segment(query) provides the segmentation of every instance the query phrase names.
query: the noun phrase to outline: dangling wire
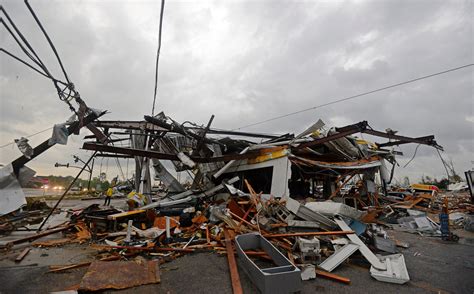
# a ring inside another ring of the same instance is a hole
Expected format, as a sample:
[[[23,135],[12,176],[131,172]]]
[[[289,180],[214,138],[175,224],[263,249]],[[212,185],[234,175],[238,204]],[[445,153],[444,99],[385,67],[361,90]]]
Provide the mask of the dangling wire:
[[[417,151],[421,144],[418,144],[412,157],[403,167],[404,168],[406,168],[411,162],[415,157],[417,153]]]
[[[101,159],[99,171],[99,178],[102,173],[102,169],[104,157],[101,158]]]
[[[107,177],[109,165],[109,157],[107,157],[106,162],[106,167],[105,171],[106,177]]]
[[[155,106],[157,93],[158,77],[158,71],[159,61],[161,46],[162,26],[163,20],[163,16],[164,10],[165,0],[161,0],[161,5],[159,26],[158,44],[156,61],[155,70],[155,76],[154,95],[152,109],[152,117],[154,116]]]
[[[450,177],[448,169],[444,159],[443,159],[441,154],[439,150],[437,148],[436,150],[439,156],[447,174],[447,179],[449,183],[450,181]]]
[[[127,158],[126,173],[127,181],[129,177],[129,158]]]

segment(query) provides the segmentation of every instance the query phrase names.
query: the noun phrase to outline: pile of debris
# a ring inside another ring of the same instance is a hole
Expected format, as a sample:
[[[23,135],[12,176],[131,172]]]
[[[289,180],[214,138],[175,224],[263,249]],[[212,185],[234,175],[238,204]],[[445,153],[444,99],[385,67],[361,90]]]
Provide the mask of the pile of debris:
[[[350,284],[349,279],[330,273],[358,250],[371,265],[370,274],[377,280],[401,284],[409,280],[403,256],[396,253],[395,244],[380,227],[363,223],[366,213],[340,203],[332,202],[309,202],[304,204],[292,199],[285,200],[273,198],[264,201],[260,193],[256,193],[249,182],[245,181],[249,193],[244,192],[225,182],[212,189],[196,195],[190,195],[192,202],[183,202],[178,194],[175,200],[162,200],[133,211],[121,211],[114,209],[104,209],[94,204],[82,210],[70,211],[70,222],[57,228],[45,231],[30,237],[10,242],[7,247],[62,231],[66,233],[64,238],[33,242],[33,246],[58,246],[66,244],[87,242],[98,251],[98,261],[61,267],[51,267],[51,273],[84,266],[90,266],[78,289],[91,291],[107,288],[122,288],[122,284],[104,280],[108,269],[124,269],[136,265],[138,261],[110,262],[129,259],[140,255],[139,263],[143,270],[155,272],[151,280],[128,284],[128,287],[145,283],[159,282],[158,265],[183,255],[195,252],[212,250],[219,254],[227,254],[234,288],[238,287],[238,272],[234,255],[236,251],[246,272],[258,288],[265,293],[289,293],[301,290],[301,280],[313,279],[318,276]],[[381,253],[391,253],[384,256],[376,256],[368,246]],[[229,182],[237,182],[236,177]],[[101,275],[93,274],[104,271]]]
[[[327,128],[320,120],[297,136],[291,134],[275,135],[229,131],[211,128],[212,116],[207,126],[180,124],[161,113],[154,117],[145,116],[145,121],[126,122],[114,121],[95,121],[90,123],[99,135],[85,137],[96,141],[84,143],[83,148],[94,151],[94,156],[134,158],[136,163],[135,179],[131,180],[135,189],[125,198],[123,210],[95,204],[79,210],[69,210],[69,222],[31,236],[8,242],[6,248],[58,232],[65,232],[64,238],[32,243],[36,246],[58,246],[70,243],[87,243],[98,252],[96,261],[51,268],[52,273],[83,266],[90,266],[81,283],[74,288],[89,291],[112,288],[116,289],[160,281],[158,265],[186,254],[205,251],[227,254],[234,292],[241,292],[235,253],[246,273],[260,291],[266,293],[286,293],[300,291],[302,281],[322,277],[349,284],[350,280],[331,272],[354,255],[359,253],[370,265],[369,274],[379,281],[402,284],[410,280],[403,255],[396,248],[409,246],[390,237],[384,228],[392,228],[442,237],[447,240],[455,241],[445,217],[455,209],[471,214],[472,206],[455,197],[444,197],[431,189],[389,190],[399,152],[383,148],[413,142],[441,149],[432,136],[412,138],[397,135],[390,128],[385,132],[376,131],[365,122],[338,128]],[[171,161],[176,172],[187,173],[191,184],[183,185],[164,165],[165,160]],[[358,132],[388,138],[390,142],[374,143],[351,136]],[[13,178],[27,160],[21,157],[12,164],[5,177]],[[152,175],[166,188],[166,193],[154,193],[151,187]],[[112,270],[122,272],[130,279],[125,283],[106,275]],[[262,139],[260,143],[228,137],[218,139],[212,135],[228,135]],[[39,227],[41,229],[71,187],[72,182]],[[138,277],[125,274],[138,268],[150,274]],[[111,135],[121,141],[130,143],[118,147],[111,144]],[[123,131],[110,132],[115,128]],[[110,138],[103,141],[102,135]]]

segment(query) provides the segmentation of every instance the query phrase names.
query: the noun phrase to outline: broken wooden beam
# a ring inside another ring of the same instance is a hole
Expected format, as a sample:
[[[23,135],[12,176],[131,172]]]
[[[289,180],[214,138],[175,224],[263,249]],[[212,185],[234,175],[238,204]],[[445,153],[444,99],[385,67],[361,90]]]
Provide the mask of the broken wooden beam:
[[[121,147],[98,144],[94,143],[89,143],[84,143],[82,148],[86,150],[90,150],[127,155],[138,156],[150,158],[155,158],[165,160],[180,161],[177,155],[173,154],[159,152],[155,151]],[[234,154],[226,155],[215,157],[210,157],[206,158],[194,156],[190,156],[191,160],[198,163],[225,162],[232,160],[236,160],[252,158],[258,157],[261,153],[258,151],[253,151],[245,154]]]
[[[83,263],[75,264],[67,266],[64,266],[59,268],[55,268],[48,271],[49,272],[60,272],[65,270],[78,268],[81,267],[88,266],[92,263],[90,262],[85,262]]]
[[[350,284],[351,282],[351,280],[347,278],[331,273],[319,270],[316,270],[316,274],[321,277],[332,280],[342,283],[346,284]]]
[[[6,246],[10,246],[30,241],[55,233],[64,231],[72,227],[72,225],[68,225],[68,226],[58,228],[47,231],[46,231],[32,235],[26,237],[11,241],[6,244]]]

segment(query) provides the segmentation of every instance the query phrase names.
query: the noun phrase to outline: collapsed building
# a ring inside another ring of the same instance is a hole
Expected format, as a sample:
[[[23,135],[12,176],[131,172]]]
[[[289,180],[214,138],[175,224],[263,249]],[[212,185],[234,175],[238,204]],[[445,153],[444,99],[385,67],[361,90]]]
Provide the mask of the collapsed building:
[[[93,124],[98,128],[104,128],[104,132],[128,137],[114,140],[129,141],[128,146],[117,147],[110,144],[103,144],[98,141],[84,143],[83,149],[97,151],[99,156],[117,156],[134,157],[136,161],[136,190],[144,184],[144,193],[149,194],[151,190],[151,184],[149,171],[142,173],[142,166],[149,164],[154,168],[156,178],[162,181],[171,193],[183,192],[184,188],[159,160],[170,160],[177,173],[187,171],[192,177],[191,189],[208,188],[227,179],[238,176],[239,180],[234,186],[246,192],[244,181],[248,180],[264,197],[289,198],[314,197],[325,199],[330,199],[340,195],[341,191],[351,179],[360,178],[361,185],[356,193],[349,193],[351,197],[345,197],[345,201],[356,207],[376,205],[379,192],[384,194],[393,177],[396,164],[395,156],[402,153],[386,147],[410,143],[424,144],[442,150],[432,135],[414,138],[398,135],[391,129],[383,132],[372,129],[366,121],[342,127],[329,128],[320,120],[300,134],[274,135],[221,130],[210,128],[211,119],[208,125],[187,127],[161,114],[155,117],[145,116],[145,121],[101,121]],[[388,139],[387,143],[374,143],[354,137],[357,132]],[[227,136],[218,140],[212,135]],[[251,138],[261,140],[254,143]],[[146,177],[139,179],[143,173]]]

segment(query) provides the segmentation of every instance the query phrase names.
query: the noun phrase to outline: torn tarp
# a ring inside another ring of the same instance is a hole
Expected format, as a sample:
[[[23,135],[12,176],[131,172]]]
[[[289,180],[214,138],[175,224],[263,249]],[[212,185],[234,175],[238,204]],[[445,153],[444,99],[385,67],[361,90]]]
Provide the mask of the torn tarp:
[[[59,144],[66,145],[68,140],[69,133],[65,123],[61,124],[58,124],[54,125],[52,135],[48,142],[49,145]]]
[[[36,173],[35,171],[28,167],[26,166],[24,166],[20,168],[18,174],[18,180],[21,187],[25,187],[27,183],[31,180]]]
[[[9,213],[18,209],[22,206],[26,204],[25,196],[18,180],[14,173],[12,165],[8,164],[0,169],[0,215],[3,215]]]
[[[17,145],[19,149],[23,154],[23,155],[29,159],[33,156],[34,152],[33,148],[28,144],[28,139],[21,137],[20,139],[16,139],[14,140]]]

